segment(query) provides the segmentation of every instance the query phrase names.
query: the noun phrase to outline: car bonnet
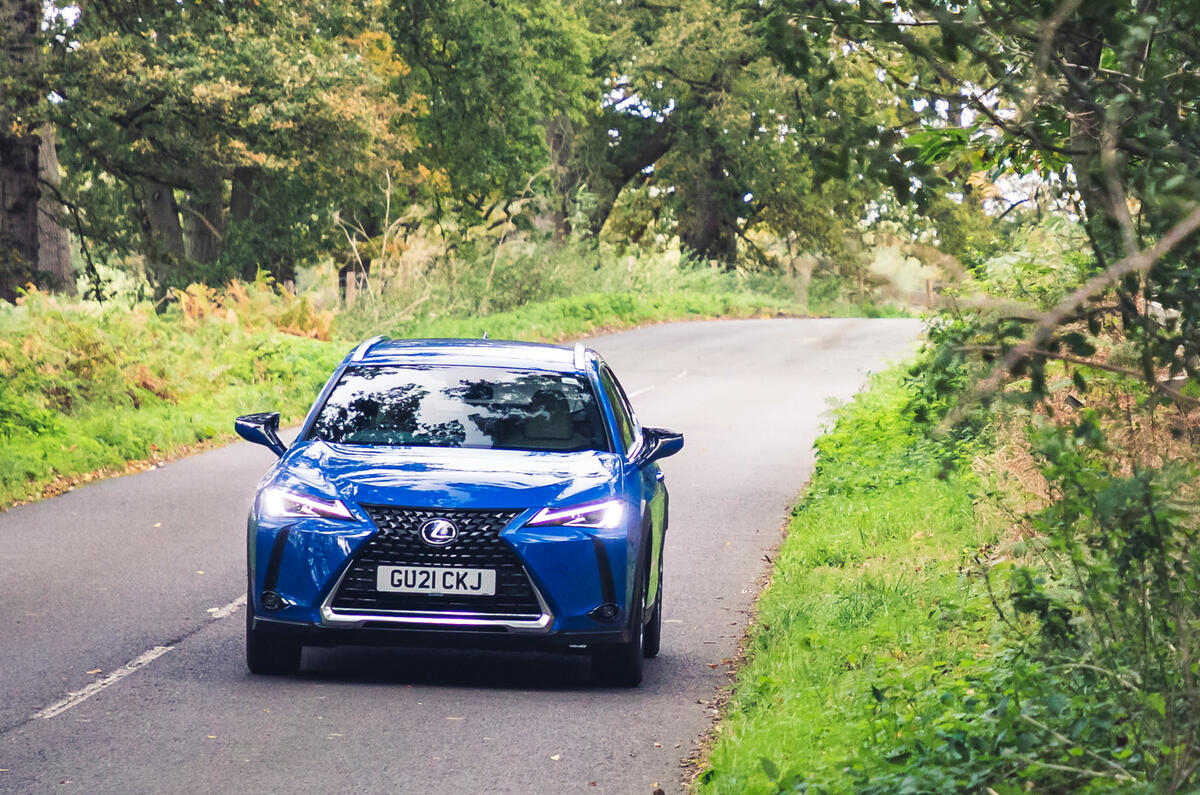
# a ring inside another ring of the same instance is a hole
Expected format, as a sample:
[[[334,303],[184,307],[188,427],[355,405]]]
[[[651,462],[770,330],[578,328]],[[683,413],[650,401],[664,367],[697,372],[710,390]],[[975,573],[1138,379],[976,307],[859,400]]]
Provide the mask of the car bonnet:
[[[613,496],[621,463],[618,455],[601,451],[560,452],[538,452],[494,449],[394,447],[332,444],[320,440],[297,443],[286,455],[274,478],[276,485],[312,487],[355,503],[433,507],[508,509],[570,504]]]

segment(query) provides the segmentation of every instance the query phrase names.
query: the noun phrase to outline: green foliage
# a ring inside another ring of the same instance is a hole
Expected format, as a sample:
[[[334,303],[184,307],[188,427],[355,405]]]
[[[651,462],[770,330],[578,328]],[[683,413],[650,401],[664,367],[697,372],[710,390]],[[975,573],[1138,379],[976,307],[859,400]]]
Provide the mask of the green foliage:
[[[993,618],[978,584],[963,576],[962,562],[992,538],[977,526],[970,493],[979,487],[973,474],[960,467],[946,475],[937,459],[936,447],[906,411],[912,393],[894,371],[874,379],[871,388],[838,412],[836,424],[818,443],[817,466],[812,481],[794,511],[788,535],[773,564],[771,583],[760,599],[743,666],[707,770],[700,777],[701,793],[840,792],[854,790],[858,752],[880,725],[880,677],[893,669],[918,675],[955,659],[970,659],[986,643]],[[876,775],[886,763],[874,759],[868,772]]]
[[[911,180],[891,163],[886,178],[854,168],[848,142],[900,123],[900,112],[870,57],[828,42],[806,49],[836,58],[839,66],[812,80],[794,74],[795,59],[778,62],[788,23],[775,9],[736,0],[688,0],[680,5],[626,4],[617,13],[606,4],[553,0],[512,4],[391,0],[204,5],[98,0],[54,19],[43,40],[45,57],[11,88],[34,104],[28,118],[50,117],[57,130],[65,174],[61,189],[72,231],[82,236],[89,272],[108,266],[136,272],[159,297],[190,284],[250,280],[261,267],[283,282],[320,260],[371,267],[381,240],[421,233],[441,238],[444,255],[493,247],[513,230],[600,238],[638,248],[676,239],[701,260],[774,269],[783,261],[753,236],[788,240],[788,249],[851,264],[857,223],[884,183],[904,194]],[[962,240],[982,241],[986,230],[963,222]]]
[[[913,115],[902,124],[875,134],[849,136],[847,160],[891,185],[899,199],[905,200],[904,182],[912,183],[914,200],[929,210],[954,190],[966,201],[986,200],[979,188],[1006,175],[1041,179],[1035,200],[1040,216],[1046,195],[1059,195],[1080,222],[1079,254],[1040,261],[1016,254],[992,261],[988,280],[1040,309],[1057,298],[1074,297],[1035,341],[1053,359],[1067,342],[1057,336],[1078,333],[1070,324],[1086,319],[1093,344],[1102,320],[1113,317],[1137,354],[1143,380],[1153,382],[1157,366],[1195,378],[1200,344],[1195,318],[1200,317],[1195,262],[1200,243],[1195,227],[1200,200],[1200,114],[1179,111],[1191,107],[1197,82],[1194,41],[1200,29],[1192,0],[1134,3],[1111,0],[1050,6],[1040,0],[980,0],[964,3],[912,0],[899,7],[889,0],[846,3],[835,0],[776,0],[766,6],[818,40],[833,39],[849,51],[868,53],[900,102],[912,105]],[[1110,288],[1072,295],[1080,277],[1112,265],[1167,238],[1174,228],[1180,236],[1167,251],[1133,269]],[[785,37],[772,40],[779,61],[798,74],[844,70],[836,47],[825,52]],[[995,252],[978,250],[960,227],[956,244],[974,265]],[[1043,394],[1038,358],[1019,357],[1018,370],[1033,371],[1032,393]],[[1020,312],[1026,324],[1042,319],[1035,311]],[[992,328],[994,338],[1008,332]]]
[[[190,319],[177,312],[157,315],[149,304],[91,309],[68,308],[36,293],[18,307],[0,310],[0,463],[0,505],[39,494],[47,484],[102,469],[122,469],[128,461],[150,458],[208,438],[227,437],[231,416],[274,405],[293,421],[301,415],[342,353],[338,347],[269,330],[247,330],[226,316]]]
[[[1200,578],[1192,559],[1200,537],[1196,495],[1197,473],[1194,461],[1164,456],[1153,466],[1112,455],[1098,414],[1085,410],[1073,425],[1036,427],[1030,434],[1055,499],[1034,517],[1032,546],[1045,560],[1016,570],[1011,599],[1014,609],[1037,618],[1040,659],[1066,666],[1084,664],[1094,667],[1111,691],[1107,694],[1131,725],[1114,731],[1113,754],[1132,775],[1165,791],[1178,791],[1195,782],[1200,755],[1189,740],[1200,728],[1200,691],[1195,682],[1195,664],[1200,648],[1192,629],[1200,624]]]
[[[839,412],[836,426],[818,442],[817,472],[799,504],[765,592],[730,706],[699,791],[737,793],[812,792],[1191,792],[1200,760],[1191,741],[1200,715],[1196,674],[1200,581],[1192,562],[1198,539],[1196,468],[1190,461],[1143,467],[1113,456],[1095,412],[1084,412],[1073,426],[1038,425],[1031,437],[1053,497],[1033,515],[1029,534],[997,551],[996,537],[975,505],[989,499],[969,462],[995,442],[976,431],[969,443],[928,437],[930,425],[951,412],[952,383],[938,388],[921,371],[945,366],[928,352],[907,377],[888,376]]]
[[[686,292],[696,296],[757,296],[771,304],[776,311],[805,311],[796,305],[792,289],[780,273],[743,269],[729,271],[690,261],[675,250],[632,249],[622,253],[608,245],[586,240],[556,245],[516,239],[499,246],[468,246],[434,264],[400,264],[396,270],[408,270],[409,275],[374,289],[355,304],[354,311],[341,313],[337,321],[338,333],[347,338],[368,337],[379,329],[402,329],[440,323],[442,318],[476,318],[473,328],[494,325],[497,312],[508,313],[533,303],[573,305],[577,296],[600,294],[636,294],[645,297],[645,305],[672,301],[663,294]],[[696,310],[701,314],[720,314],[714,308]],[[643,319],[655,319],[653,311]],[[453,319],[446,328],[459,324]]]
[[[875,720],[867,751],[852,767],[854,792],[865,793],[982,791],[986,786],[999,793],[1040,792],[1160,791],[1137,783],[1132,776],[1122,772],[1124,766],[1138,763],[1127,750],[1130,716],[1113,698],[1112,686],[1094,672],[1057,668],[1034,658],[1007,644],[983,654],[963,655],[906,669],[896,666],[881,673],[875,689]]]
[[[176,292],[165,312],[131,296],[120,296],[104,305],[67,305],[34,291],[18,306],[0,307],[0,505],[40,495],[45,488],[63,489],[75,478],[102,470],[121,471],[128,462],[163,457],[199,441],[230,438],[231,418],[251,411],[278,409],[291,423],[300,419],[331,370],[354,341],[379,333],[412,337],[481,337],[560,341],[594,332],[668,320],[760,315],[794,311],[794,305],[775,280],[776,295],[755,290],[773,284],[707,268],[680,267],[676,258],[617,261],[559,253],[528,251],[500,271],[560,257],[531,293],[517,279],[497,278],[493,305],[507,309],[480,316],[477,304],[455,306],[441,293],[435,311],[401,318],[391,305],[367,295],[339,316],[316,307],[310,298],[281,291],[265,273],[252,283],[233,282],[221,291],[198,284]],[[326,342],[336,327],[341,341]]]
[[[681,290],[658,294],[622,293],[590,293],[528,304],[520,308],[484,316],[448,318],[416,321],[400,324],[387,330],[395,336],[480,337],[486,332],[492,339],[522,339],[563,340],[596,332],[670,320],[704,319],[769,315],[791,311],[791,303],[770,297],[746,292],[715,293]]]
[[[1024,225],[1009,236],[1006,251],[996,253],[977,264],[974,274],[980,287],[988,294],[1024,302],[1040,309],[1048,309],[1063,299],[1072,287],[1095,273],[1096,267],[1095,258],[1089,253],[1086,235],[1078,226],[1059,214],[1047,216],[1041,223]]]
[[[232,277],[252,278],[259,265],[286,279],[296,264],[331,248],[334,210],[355,203],[374,178],[369,169],[409,145],[405,131],[414,111],[385,93],[386,83],[401,67],[390,53],[390,43],[347,3],[284,3],[267,0],[250,4],[203,6],[106,0],[86,5],[75,25],[58,30],[59,42],[48,61],[50,81],[60,100],[51,108],[64,144],[65,194],[78,210],[72,217],[99,252],[139,263],[159,293],[198,281],[221,285]]]
[[[559,116],[580,118],[588,109],[587,97],[595,97],[600,87],[587,81],[586,69],[595,40],[565,4],[556,0],[539,0],[533,3],[499,4],[478,0],[449,3],[418,0],[390,3],[390,25],[399,55],[414,69],[409,79],[399,82],[397,91],[423,97],[429,110],[419,121],[418,136],[428,150],[429,163],[445,175],[449,199],[460,203],[460,211],[486,218],[485,206],[513,200],[546,165],[546,122]]]
[[[1197,731],[1198,695],[1194,682],[1197,645],[1190,628],[1199,624],[1200,582],[1190,560],[1197,543],[1194,466],[1177,464],[1127,472],[1107,453],[1094,416],[1086,415],[1073,429],[1042,424],[1032,435],[1055,499],[1033,516],[1033,536],[1013,546],[1013,561],[987,564],[983,572],[1003,625],[997,651],[913,671],[896,667],[880,676],[876,728],[857,767],[856,790],[868,793],[944,791],[993,787],[996,791],[1161,792],[1194,791],[1198,758],[1188,739]]]

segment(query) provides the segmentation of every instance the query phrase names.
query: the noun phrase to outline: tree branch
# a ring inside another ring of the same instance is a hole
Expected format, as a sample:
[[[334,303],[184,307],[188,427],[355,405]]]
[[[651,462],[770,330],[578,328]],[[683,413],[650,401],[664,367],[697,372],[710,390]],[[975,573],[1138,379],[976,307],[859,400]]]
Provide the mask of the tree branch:
[[[1067,362],[1086,367],[1128,376],[1138,379],[1150,385],[1179,402],[1200,405],[1200,400],[1184,394],[1166,382],[1155,379],[1147,379],[1145,374],[1140,371],[1065,353],[1038,349],[1028,351],[1027,356],[1040,357]],[[965,352],[977,352],[1000,353],[1003,349],[999,346],[961,346],[956,349]]]
[[[1012,348],[981,383],[977,391],[981,395],[994,393],[1005,376],[1018,361],[1034,353],[1044,354],[1038,350],[1052,335],[1065,319],[1086,302],[1130,274],[1148,272],[1160,258],[1174,249],[1200,227],[1200,204],[1181,221],[1166,233],[1154,246],[1122,259],[1078,288],[1049,311],[1042,315],[1032,338]],[[1144,375],[1139,373],[1138,377],[1144,379]]]

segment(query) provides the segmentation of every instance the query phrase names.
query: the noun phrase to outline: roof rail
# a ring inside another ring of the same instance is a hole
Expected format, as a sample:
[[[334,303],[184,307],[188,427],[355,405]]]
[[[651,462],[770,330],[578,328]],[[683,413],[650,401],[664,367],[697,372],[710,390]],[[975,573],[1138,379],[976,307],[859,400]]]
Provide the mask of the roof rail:
[[[574,365],[576,369],[581,371],[586,368],[586,351],[582,343],[577,342],[574,346]]]
[[[364,341],[355,348],[350,359],[351,362],[360,362],[375,345],[389,339],[386,335],[380,335]]]

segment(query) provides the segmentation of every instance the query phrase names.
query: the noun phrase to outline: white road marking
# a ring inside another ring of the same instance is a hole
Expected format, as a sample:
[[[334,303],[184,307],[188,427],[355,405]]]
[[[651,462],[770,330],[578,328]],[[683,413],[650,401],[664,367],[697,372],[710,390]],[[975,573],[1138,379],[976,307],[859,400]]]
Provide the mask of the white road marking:
[[[172,650],[174,646],[156,646],[110,674],[78,691],[70,692],[67,697],[55,703],[36,713],[33,718],[50,719],[79,704]]]
[[[633,391],[629,396],[631,399],[635,398],[640,395],[650,391],[656,388],[656,387],[652,385],[638,390]]]
[[[219,608],[211,608],[208,610],[212,620],[218,620],[226,618],[236,612],[246,604],[247,596],[243,594],[224,606]]]
[[[33,717],[39,719],[50,719],[72,708],[142,668],[175,648],[173,645],[153,647],[117,670],[77,691],[70,692],[66,697],[34,714]],[[244,606],[247,599],[246,595],[242,595],[222,607],[209,609],[211,620],[220,620],[228,617]]]

